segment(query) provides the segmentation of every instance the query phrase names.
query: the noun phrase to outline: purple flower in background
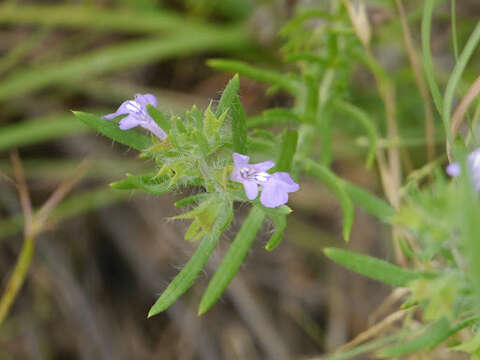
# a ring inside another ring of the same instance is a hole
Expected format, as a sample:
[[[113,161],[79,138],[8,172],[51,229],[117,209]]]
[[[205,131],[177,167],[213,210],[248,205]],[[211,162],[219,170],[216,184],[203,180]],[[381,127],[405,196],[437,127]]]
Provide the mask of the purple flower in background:
[[[298,191],[299,185],[293,181],[288,173],[284,172],[278,172],[271,174],[265,172],[274,166],[273,161],[268,161],[255,164],[249,164],[249,157],[237,153],[233,153],[234,165],[234,169],[230,177],[233,181],[238,182],[243,184],[246,195],[249,200],[255,199],[258,195],[258,186],[262,187],[262,193],[260,197],[260,201],[264,206],[272,208],[285,204],[288,200],[288,193]]]
[[[467,166],[473,183],[476,190],[480,190],[480,147],[469,154],[467,158]],[[447,167],[446,172],[451,176],[456,177],[460,175],[461,171],[461,167],[459,163],[456,162],[451,164]]]
[[[116,112],[104,116],[105,119],[110,120],[121,115],[128,115],[120,120],[119,125],[120,129],[125,130],[131,129],[135,127],[140,126],[150,131],[161,140],[166,140],[167,135],[155,122],[147,112],[147,105],[149,104],[156,107],[157,103],[157,100],[153,94],[136,94],[134,100],[128,100],[122,103]]]

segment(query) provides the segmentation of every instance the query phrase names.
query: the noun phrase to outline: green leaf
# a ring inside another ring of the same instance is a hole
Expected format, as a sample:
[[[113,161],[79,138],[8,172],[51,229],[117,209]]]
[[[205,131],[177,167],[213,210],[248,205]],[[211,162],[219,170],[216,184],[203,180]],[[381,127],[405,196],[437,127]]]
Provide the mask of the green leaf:
[[[230,109],[233,105],[236,98],[237,98],[240,85],[239,77],[237,73],[228,83],[224,90],[220,99],[215,113],[216,117],[218,117]]]
[[[176,201],[174,204],[175,207],[181,207],[186,206],[193,203],[206,198],[209,195],[206,193],[198,193],[200,194],[195,194],[180,200]]]
[[[280,215],[274,216],[270,215],[269,217],[271,218],[274,223],[275,227],[275,230],[265,247],[265,249],[269,251],[273,251],[280,243],[282,239],[284,230],[285,229],[287,224],[286,219],[286,215]]]
[[[232,107],[229,113],[230,113],[232,121],[233,151],[242,154],[247,154],[247,133],[246,116],[242,105],[240,102],[238,95],[237,95],[233,102]]]
[[[221,59],[212,59],[207,61],[208,65],[214,68],[222,71],[238,73],[241,75],[248,77],[261,82],[276,86],[294,95],[300,92],[301,84],[297,79],[293,79],[279,72],[257,68],[240,61]]]
[[[422,49],[423,55],[423,66],[430,91],[435,105],[439,113],[442,114],[443,102],[439,87],[435,79],[435,73],[430,46],[431,42],[431,28],[432,16],[436,1],[434,0],[425,0],[421,28]]]
[[[386,358],[393,358],[402,357],[424,349],[430,349],[436,346],[448,338],[464,328],[473,324],[479,318],[475,317],[469,318],[459,322],[455,326],[451,326],[448,320],[444,316],[428,326],[422,334],[409,341],[404,341],[396,345],[389,347],[378,352],[378,356]]]
[[[259,230],[264,220],[265,216],[264,212],[257,207],[253,207],[233,241],[228,251],[213,277],[210,281],[200,303],[198,314],[202,315],[212,307],[224,291],[239,269]]]
[[[289,172],[292,164],[293,158],[296,152],[297,145],[298,135],[297,131],[284,130],[282,137],[281,149],[275,167],[275,171],[285,172]]]
[[[299,116],[292,111],[288,109],[278,108],[274,108],[263,111],[262,115],[253,117],[248,119],[247,124],[247,128],[253,128],[257,127],[270,125],[284,123],[301,123],[302,121]]]
[[[229,225],[233,217],[233,212],[230,203],[222,209],[216,223],[214,232],[205,236],[197,249],[185,266],[173,280],[151,308],[148,314],[149,318],[165,310],[173,304],[182,294],[188,290],[204,266],[217,244],[221,234]]]
[[[147,111],[148,113],[162,130],[164,130],[167,135],[170,130],[171,126],[171,124],[169,120],[162,111],[161,111],[157,108],[149,104],[147,104]]]
[[[478,22],[466,43],[450,76],[446,86],[443,101],[442,116],[448,141],[452,144],[453,140],[451,137],[451,130],[450,126],[451,114],[456,88],[466,67],[478,45],[480,42],[480,22]]]
[[[335,195],[338,199],[342,208],[343,218],[342,232],[344,240],[348,242],[353,224],[354,218],[354,208],[353,203],[345,188],[345,182],[324,166],[307,159],[301,159],[299,162],[307,173],[315,177],[324,183]]]
[[[357,346],[350,350],[345,351],[336,353],[325,357],[321,360],[346,360],[356,358],[360,355],[369,352],[393,342],[402,336],[406,334],[407,330],[403,330],[391,335],[385,337],[368,342],[362,345]]]
[[[156,178],[154,175],[147,175],[135,176],[130,174],[126,174],[127,178],[110,184],[111,187],[115,189],[124,190],[140,189],[148,193],[157,195],[165,193],[171,191],[175,187],[170,184],[170,178],[165,176]]]
[[[199,131],[203,131],[203,116],[202,114],[196,105],[193,105],[192,109],[188,112],[188,114],[194,121],[196,127]]]
[[[357,120],[364,128],[367,133],[369,140],[369,153],[367,157],[367,168],[370,168],[374,161],[377,148],[377,142],[378,136],[377,132],[376,127],[370,116],[363,110],[349,103],[339,100],[334,102],[336,108],[342,111],[353,118]]]
[[[376,217],[380,220],[384,222],[389,223],[391,219],[395,213],[394,209],[386,202],[382,199],[370,193],[362,188],[348,182],[344,181],[344,188],[345,190],[356,204],[368,213]]]
[[[326,178],[335,177],[337,182],[342,182],[344,191],[351,197],[355,204],[370,214],[385,222],[390,222],[395,212],[393,208],[386,202],[382,199],[351,183],[339,178],[327,168],[308,159],[301,159],[299,162],[305,172],[322,181]]]
[[[336,248],[327,248],[323,250],[327,257],[353,271],[378,281],[395,286],[405,286],[411,281],[421,278],[421,277],[432,276],[432,274],[416,272],[411,270],[405,269],[382,260]]]
[[[95,115],[82,112],[77,112],[73,112],[76,117],[87,125],[95,129],[104,135],[118,142],[141,151],[147,149],[153,145],[152,139],[149,137],[141,134],[134,130],[121,130],[116,122],[111,120],[107,120]]]
[[[204,113],[204,121],[203,125],[204,127],[203,131],[208,138],[210,139],[218,137],[218,133],[224,122],[226,117],[226,112],[222,113],[218,118],[211,110],[211,103],[207,108]]]

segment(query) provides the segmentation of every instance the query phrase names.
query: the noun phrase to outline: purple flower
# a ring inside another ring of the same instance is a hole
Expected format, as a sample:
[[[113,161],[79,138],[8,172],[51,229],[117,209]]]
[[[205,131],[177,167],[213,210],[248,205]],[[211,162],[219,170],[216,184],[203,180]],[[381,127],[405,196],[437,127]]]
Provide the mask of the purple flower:
[[[293,181],[289,173],[285,172],[276,172],[272,174],[265,185],[263,185],[263,189],[260,198],[261,203],[265,206],[271,208],[277,207],[286,204],[288,201],[288,193],[295,192],[299,190],[299,185]]]
[[[473,182],[476,190],[480,190],[480,147],[469,154],[467,158],[467,166],[469,170],[470,175]],[[454,177],[458,177],[461,172],[461,167],[459,163],[456,162],[449,165],[446,170],[449,175]]]
[[[234,169],[230,177],[233,181],[238,182],[243,184],[246,195],[249,200],[255,199],[258,195],[258,185],[263,189],[260,198],[261,203],[267,207],[273,208],[288,203],[288,192],[297,192],[300,186],[293,181],[288,173],[284,172],[278,172],[271,174],[265,172],[274,166],[273,161],[268,161],[255,164],[249,164],[249,157],[237,153],[233,153],[234,165]]]
[[[157,100],[153,94],[136,94],[134,100],[128,100],[122,103],[116,112],[104,116],[103,118],[110,120],[121,115],[128,115],[120,120],[119,125],[120,129],[125,130],[131,129],[135,127],[140,126],[150,131],[161,140],[166,140],[167,135],[155,122],[150,116],[147,111],[147,103],[155,107],[157,104]]]

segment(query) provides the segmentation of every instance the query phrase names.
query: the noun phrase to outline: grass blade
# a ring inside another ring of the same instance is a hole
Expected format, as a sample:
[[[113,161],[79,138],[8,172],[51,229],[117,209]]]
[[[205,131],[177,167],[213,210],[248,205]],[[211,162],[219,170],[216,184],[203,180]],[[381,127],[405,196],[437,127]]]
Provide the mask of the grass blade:
[[[53,116],[30,120],[2,127],[0,131],[0,151],[2,151],[51,140],[70,135],[83,133],[90,130],[76,119],[71,116]]]
[[[121,44],[103,48],[65,61],[58,64],[49,64],[32,68],[14,73],[0,83],[0,101],[17,97],[53,84],[69,83],[74,79],[84,79],[97,74],[101,74],[178,56],[183,56],[213,50],[227,50],[242,49],[251,44],[245,33],[238,28],[229,28],[221,31],[202,31],[194,34],[183,32],[167,37],[155,37],[144,39],[127,41]]]

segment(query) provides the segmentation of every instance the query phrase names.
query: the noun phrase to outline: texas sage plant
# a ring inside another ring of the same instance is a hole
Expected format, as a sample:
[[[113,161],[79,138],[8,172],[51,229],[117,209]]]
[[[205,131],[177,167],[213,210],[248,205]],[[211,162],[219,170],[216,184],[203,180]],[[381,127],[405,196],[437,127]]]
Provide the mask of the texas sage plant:
[[[434,0],[424,1],[421,29],[422,53],[417,54],[401,0],[396,2],[409,59],[424,101],[426,160],[416,169],[406,169],[401,165],[405,157],[400,150],[402,140],[398,124],[403,121],[396,111],[396,82],[376,58],[371,47],[371,29],[363,2],[352,3],[346,0],[321,9],[311,9],[301,12],[284,26],[279,35],[283,38],[284,72],[227,59],[212,59],[207,63],[213,68],[235,74],[223,91],[220,100],[202,112],[195,106],[185,113],[172,115],[158,109],[155,97],[150,94],[139,94],[121,104],[116,113],[97,115],[75,112],[79,119],[111,139],[140,151],[140,156],[156,166],[156,170],[149,174],[131,175],[112,184],[114,188],[127,190],[138,189],[157,195],[173,192],[189,194],[174,204],[185,211],[171,218],[191,221],[184,239],[200,242],[191,258],[160,296],[147,315],[153,316],[167,309],[190,287],[235,217],[234,203],[243,203],[249,211],[200,301],[198,313],[203,314],[213,306],[238,271],[260,229],[265,222],[273,224],[274,229],[265,249],[272,252],[280,243],[291,209],[288,204],[289,197],[302,190],[302,177],[314,177],[337,197],[343,214],[342,233],[344,241],[349,240],[354,220],[355,205],[378,219],[391,229],[393,255],[397,264],[337,248],[325,248],[326,256],[354,271],[397,288],[404,302],[400,309],[331,359],[347,359],[365,352],[375,351],[377,356],[396,358],[432,349],[441,344],[439,348],[465,352],[478,359],[480,355],[479,309],[480,291],[480,228],[478,199],[480,159],[472,130],[461,140],[455,138],[465,113],[480,91],[477,81],[463,95],[457,88],[461,77],[480,39],[480,25],[476,26],[462,50],[457,53],[455,65],[447,80],[443,94],[437,82],[430,47],[432,16],[436,4]],[[347,131],[350,126],[366,133],[368,149],[365,153],[365,166],[373,172],[376,164],[386,200],[336,175],[332,168],[335,130]],[[283,91],[292,98],[291,107],[269,109],[247,119],[239,94],[239,75],[270,85],[269,93]],[[372,86],[378,90],[378,101],[384,106],[381,122],[353,101],[349,89],[349,81],[359,64],[372,72]],[[442,154],[447,154],[450,165],[446,168],[445,156],[435,157],[435,123],[443,123]],[[452,111],[458,93],[463,98],[456,110]],[[402,327],[391,327],[394,321],[403,320]],[[472,120],[476,121],[480,112],[478,105]]]

